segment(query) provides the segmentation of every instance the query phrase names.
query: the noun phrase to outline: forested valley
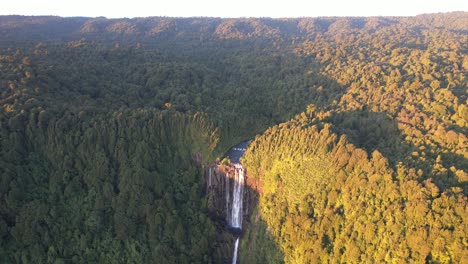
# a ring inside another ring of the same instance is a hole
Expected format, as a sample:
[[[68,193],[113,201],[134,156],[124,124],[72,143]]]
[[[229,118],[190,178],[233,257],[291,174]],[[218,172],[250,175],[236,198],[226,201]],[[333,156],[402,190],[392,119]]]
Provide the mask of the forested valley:
[[[246,18],[235,19],[154,17],[127,19],[2,16],[0,20],[0,213],[0,263],[224,263],[226,259],[217,239],[225,230],[208,214],[204,175],[206,166],[220,160],[228,149],[241,141],[253,139],[241,161],[258,196],[258,203],[250,216],[240,244],[239,263],[461,263],[468,258],[468,12],[454,12],[407,17],[299,18],[290,19]]]

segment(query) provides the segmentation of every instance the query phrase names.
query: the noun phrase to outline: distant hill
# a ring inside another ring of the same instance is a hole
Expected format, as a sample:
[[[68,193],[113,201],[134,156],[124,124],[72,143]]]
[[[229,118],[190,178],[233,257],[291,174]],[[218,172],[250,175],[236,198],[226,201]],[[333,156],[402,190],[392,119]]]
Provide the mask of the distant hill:
[[[468,254],[468,77],[468,12],[455,12],[405,17],[240,18],[236,19],[155,17],[127,19],[0,16],[0,263],[231,263],[234,240],[223,219],[209,213],[214,201],[225,201],[230,194],[221,189],[214,200],[207,196],[207,169],[232,147],[241,142],[250,142],[241,162],[246,171],[248,196],[239,246],[240,263],[462,263]]]
[[[397,26],[403,26],[416,29],[441,28],[464,32],[468,31],[468,12],[453,12],[452,13],[428,14],[411,17],[331,17],[274,19],[268,18],[242,18],[232,19],[210,18],[180,18],[160,17],[108,19],[101,17],[94,18],[76,17],[67,18],[51,16],[0,16],[0,34],[2,34],[2,42],[28,40],[36,40],[45,41],[69,39],[84,37],[111,38],[123,38],[127,40],[138,37],[146,40],[163,38],[200,40],[201,41],[223,39],[246,39],[261,38],[288,41],[292,39],[309,39],[321,35],[333,35],[341,32],[352,33],[369,33]]]

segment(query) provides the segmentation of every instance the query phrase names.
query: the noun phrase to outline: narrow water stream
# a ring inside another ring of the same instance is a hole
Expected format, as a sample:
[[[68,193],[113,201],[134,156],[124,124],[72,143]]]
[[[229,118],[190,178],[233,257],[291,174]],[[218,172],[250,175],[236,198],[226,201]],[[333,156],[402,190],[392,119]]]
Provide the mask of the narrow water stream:
[[[242,229],[243,211],[243,203],[244,181],[244,169],[238,162],[232,166],[234,166],[234,175],[232,176],[227,175],[226,188],[226,195],[227,221],[230,227],[237,229]],[[237,263],[238,246],[239,240],[239,236],[236,239],[234,250],[232,263],[235,264]],[[230,198],[230,192],[229,183],[231,176],[233,180],[232,197],[232,201]]]
[[[240,159],[244,153],[249,142],[247,141],[239,144],[232,148],[226,155],[226,157],[229,157],[234,168],[234,175],[231,175],[233,180],[232,201],[230,195],[230,178],[227,174],[226,181],[226,200],[227,222],[231,228],[242,229],[243,211],[243,204],[244,184],[245,180],[244,169],[240,163]],[[237,264],[238,249],[240,237],[237,237],[234,246],[234,250],[233,255],[232,264]]]
[[[233,195],[231,215],[230,223],[231,227],[242,229],[243,207],[243,200],[244,178],[244,171],[243,167],[239,164],[234,164],[235,169],[234,182]]]
[[[234,250],[233,255],[232,264],[237,264],[237,257],[238,251],[239,237],[238,237],[235,242]]]

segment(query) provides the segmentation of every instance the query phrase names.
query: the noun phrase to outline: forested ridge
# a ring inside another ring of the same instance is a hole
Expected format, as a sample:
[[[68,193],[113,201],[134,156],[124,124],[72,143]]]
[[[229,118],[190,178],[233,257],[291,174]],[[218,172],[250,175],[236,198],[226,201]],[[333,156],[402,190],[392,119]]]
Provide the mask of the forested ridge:
[[[461,263],[468,255],[468,184],[468,106],[467,102],[468,42],[468,16],[466,11],[410,17],[302,18],[292,19],[246,18],[239,19],[159,17],[124,19],[2,16],[0,22],[0,263],[219,263],[226,259],[216,239],[224,230],[207,213],[202,168],[215,161],[230,147],[241,141],[254,138],[242,161],[250,177],[261,184],[258,205],[241,242],[240,263],[341,263],[423,262],[434,263]]]
[[[466,188],[466,183],[459,183],[447,190],[445,185],[440,188],[433,182],[440,179],[441,163],[436,163],[426,172],[400,161],[394,166],[378,149],[368,152],[351,144],[346,135],[332,132],[339,129],[334,125],[323,121],[321,112],[310,118],[303,116],[271,128],[253,142],[243,161],[248,171],[262,179],[263,185],[259,205],[259,214],[268,227],[267,229],[284,254],[284,260],[288,263],[321,263],[325,262],[374,263],[384,263],[398,261],[434,262],[439,263],[462,262],[466,255],[466,239],[467,219],[466,194],[459,186]],[[372,127],[385,126],[386,118],[376,114],[374,121],[379,125],[360,123]],[[388,140],[377,133],[368,132],[366,140]],[[257,256],[277,254],[260,248]],[[398,152],[394,155],[405,155]]]

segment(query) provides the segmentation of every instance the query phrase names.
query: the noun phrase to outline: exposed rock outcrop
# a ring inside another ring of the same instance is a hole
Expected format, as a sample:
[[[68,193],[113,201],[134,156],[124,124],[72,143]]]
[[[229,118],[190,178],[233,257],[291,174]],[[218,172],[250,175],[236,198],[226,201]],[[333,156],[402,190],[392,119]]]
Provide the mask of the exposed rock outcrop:
[[[251,180],[245,172],[244,176],[242,198],[243,202],[242,211],[242,221],[241,228],[232,228],[229,222],[232,207],[234,191],[236,169],[240,169],[232,163],[228,165],[214,164],[206,168],[204,172],[207,201],[207,207],[211,218],[218,224],[219,234],[218,241],[219,251],[225,253],[227,263],[232,257],[232,252],[233,244],[237,237],[242,237],[244,231],[248,227],[250,220],[250,213],[258,200],[258,184],[252,178]]]

